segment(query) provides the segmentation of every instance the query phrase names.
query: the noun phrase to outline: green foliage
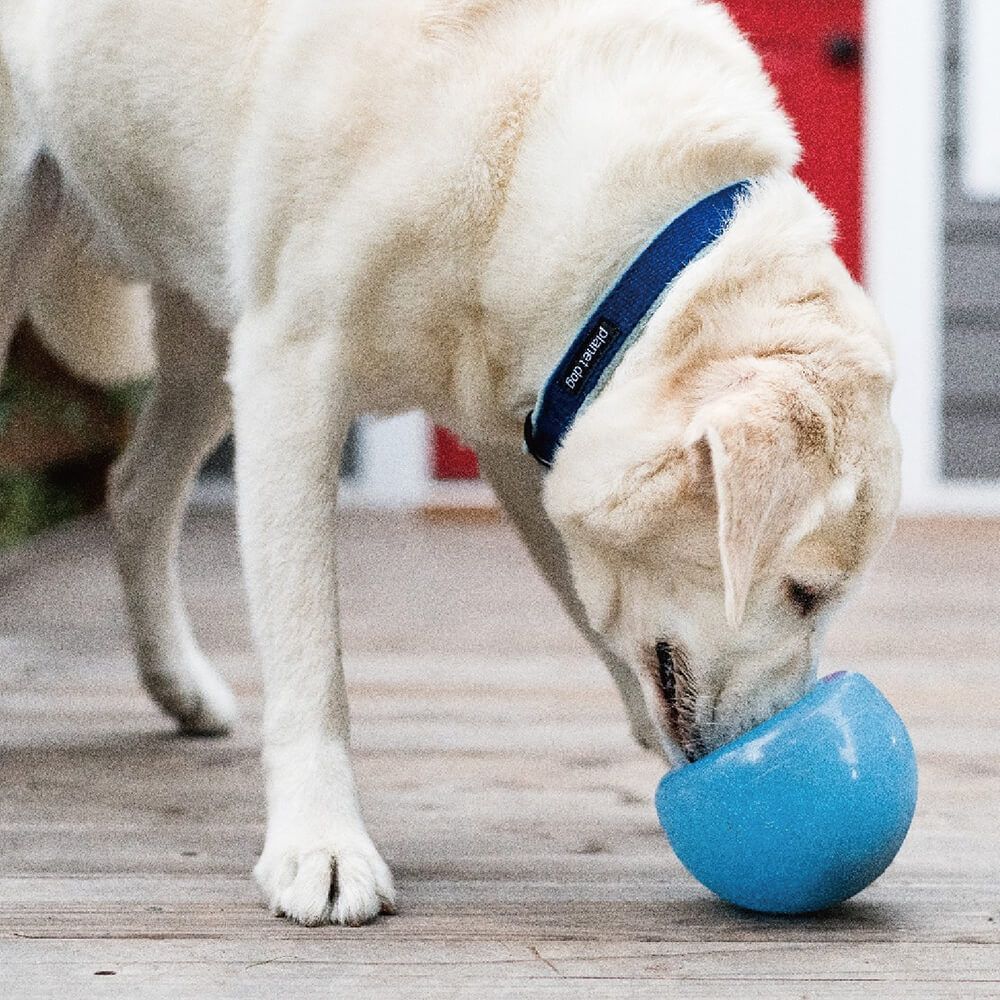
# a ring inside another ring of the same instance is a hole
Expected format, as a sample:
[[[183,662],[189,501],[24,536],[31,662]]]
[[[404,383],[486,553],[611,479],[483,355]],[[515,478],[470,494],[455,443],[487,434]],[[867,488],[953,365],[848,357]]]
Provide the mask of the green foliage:
[[[111,411],[116,414],[127,414],[134,415],[139,412],[152,387],[152,379],[148,379],[120,384],[105,390]]]
[[[85,408],[76,401],[66,399],[60,395],[57,388],[12,367],[8,369],[0,387],[0,434],[4,431],[12,415],[18,410],[29,411],[41,422],[54,425],[79,436],[86,432],[87,414]]]
[[[86,507],[83,498],[61,484],[54,482],[49,474],[44,472],[24,472],[0,473],[0,550],[12,546],[37,533],[83,513]]]
[[[65,476],[58,476],[49,471],[0,470],[0,550],[14,545],[35,534],[85,512],[89,503],[84,488]],[[0,384],[0,436],[5,432],[15,412],[28,412],[42,424],[58,428],[86,440],[88,431],[88,415],[85,405],[62,395],[57,387],[10,366]],[[133,383],[107,392],[109,408],[113,414],[135,413],[148,392],[147,383]]]

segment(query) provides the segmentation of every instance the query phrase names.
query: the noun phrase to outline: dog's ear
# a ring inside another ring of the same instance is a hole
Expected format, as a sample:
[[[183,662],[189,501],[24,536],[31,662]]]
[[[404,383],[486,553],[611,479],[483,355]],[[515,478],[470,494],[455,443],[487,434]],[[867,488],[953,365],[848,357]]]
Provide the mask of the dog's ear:
[[[771,365],[745,374],[734,388],[702,404],[688,429],[687,444],[700,453],[704,475],[712,477],[718,518],[719,549],[724,580],[727,621],[735,628],[742,621],[754,575],[821,515],[824,499],[834,478],[830,462],[833,432],[831,411],[819,394],[791,365]]]

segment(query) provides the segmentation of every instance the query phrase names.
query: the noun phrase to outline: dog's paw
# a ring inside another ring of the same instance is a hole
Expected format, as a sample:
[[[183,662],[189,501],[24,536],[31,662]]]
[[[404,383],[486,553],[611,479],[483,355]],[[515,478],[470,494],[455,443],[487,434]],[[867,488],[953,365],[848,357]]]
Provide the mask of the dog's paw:
[[[367,835],[354,837],[343,843],[303,844],[287,841],[267,845],[254,871],[255,877],[272,912],[306,926],[329,924],[360,926],[373,920],[382,913],[395,913],[395,892],[391,872]]]
[[[176,716],[181,732],[186,735],[212,737],[223,736],[230,733],[238,719],[238,711],[235,699],[229,687],[213,672],[200,676],[197,688],[192,690],[182,709]]]
[[[143,665],[142,676],[144,686],[159,706],[176,720],[181,733],[191,736],[217,737],[227,735],[232,729],[238,717],[236,701],[230,689],[200,652],[194,651],[185,656],[180,666],[173,664],[167,667],[157,664]]]

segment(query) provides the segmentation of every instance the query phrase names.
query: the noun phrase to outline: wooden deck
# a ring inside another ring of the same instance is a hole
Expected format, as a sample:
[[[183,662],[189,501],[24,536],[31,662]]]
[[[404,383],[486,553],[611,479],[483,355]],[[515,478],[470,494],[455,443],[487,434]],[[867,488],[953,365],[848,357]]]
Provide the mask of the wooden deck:
[[[1000,997],[1000,523],[909,523],[902,527],[867,588],[831,635],[826,666],[863,668],[889,695],[911,726],[922,764],[921,800],[913,831],[896,864],[871,890],[826,915],[805,919],[764,918],[737,911],[711,898],[684,873],[662,839],[650,801],[661,768],[630,745],[610,684],[558,611],[506,527],[345,515],[345,612],[358,767],[370,827],[399,878],[402,913],[368,928],[302,930],[267,916],[247,875],[262,841],[262,811],[257,759],[260,700],[239,586],[232,521],[225,513],[193,516],[185,539],[184,568],[198,631],[241,697],[245,716],[234,738],[217,742],[179,740],[138,689],[123,641],[121,605],[100,521],[83,522],[0,561],[0,998],[113,998],[644,997]]]

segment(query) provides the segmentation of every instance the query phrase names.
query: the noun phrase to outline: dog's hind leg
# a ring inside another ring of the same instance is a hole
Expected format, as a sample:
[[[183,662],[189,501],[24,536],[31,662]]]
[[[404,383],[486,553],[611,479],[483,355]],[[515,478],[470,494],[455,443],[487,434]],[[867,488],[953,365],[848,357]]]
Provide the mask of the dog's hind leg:
[[[181,522],[191,484],[205,457],[224,435],[230,423],[229,393],[224,381],[227,349],[225,335],[211,327],[186,297],[158,292],[154,297],[157,312],[154,332],[159,370],[131,443],[112,474],[109,495],[115,550],[125,593],[130,627],[143,683],[152,697],[188,734],[217,735],[227,732],[235,721],[236,709],[231,692],[197,646],[182,601],[176,561]]]
[[[569,616],[606,665],[622,700],[633,737],[641,747],[664,754],[661,739],[651,719],[638,680],[628,666],[615,655],[588,622],[586,614],[573,586],[565,551],[557,532],[545,513],[542,502],[542,477],[538,465],[529,457],[511,450],[486,446],[479,449],[480,464],[485,477],[491,485],[526,545],[537,567],[556,593]]]
[[[10,343],[19,321],[28,309],[31,293],[46,273],[56,240],[55,233],[59,185],[56,170],[46,158],[38,157],[25,166],[7,161],[6,151],[0,148],[0,376],[4,370]],[[5,137],[0,127],[0,141]]]

